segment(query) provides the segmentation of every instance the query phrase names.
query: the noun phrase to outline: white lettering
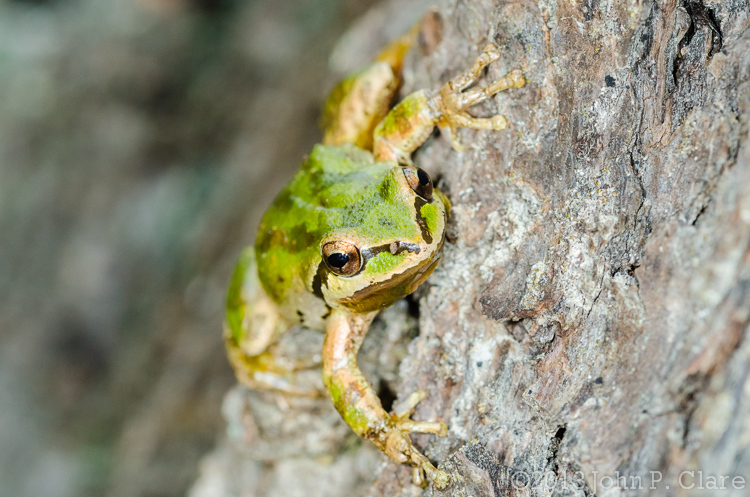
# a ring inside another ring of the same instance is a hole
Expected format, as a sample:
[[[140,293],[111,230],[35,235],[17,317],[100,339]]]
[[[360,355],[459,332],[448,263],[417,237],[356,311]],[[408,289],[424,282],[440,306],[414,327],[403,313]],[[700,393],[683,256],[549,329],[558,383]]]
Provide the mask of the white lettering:
[[[662,475],[660,471],[652,471],[650,472],[651,476],[651,484],[650,488],[651,490],[655,490],[656,488],[655,484],[661,481],[662,479]],[[658,479],[655,478],[658,476]]]
[[[686,489],[692,489],[695,485],[695,483],[691,483],[688,487],[683,480],[683,476],[687,475],[691,478],[694,478],[694,472],[692,471],[683,471],[679,476],[679,484],[681,488]]]
[[[716,477],[712,475],[708,475],[706,478],[706,486],[703,488],[713,490],[720,489],[717,485]]]
[[[593,493],[595,496],[598,492],[598,489],[597,489],[599,481],[598,480],[598,471],[595,470],[591,473],[593,473],[593,486],[594,484]]]
[[[626,489],[627,487],[627,483],[626,478],[624,475],[620,475],[619,470],[615,472],[616,483],[617,487]]]
[[[735,489],[744,489],[745,487],[745,478],[741,476],[735,476],[732,480],[732,484]]]
[[[643,489],[642,484],[642,480],[640,476],[631,476],[630,478],[631,482],[631,486],[628,488],[633,489]],[[636,484],[636,480],[637,478],[637,482]]]
[[[726,489],[726,485],[725,483],[727,478],[728,480],[729,476],[723,475],[719,477],[720,479],[720,489],[724,490]]]

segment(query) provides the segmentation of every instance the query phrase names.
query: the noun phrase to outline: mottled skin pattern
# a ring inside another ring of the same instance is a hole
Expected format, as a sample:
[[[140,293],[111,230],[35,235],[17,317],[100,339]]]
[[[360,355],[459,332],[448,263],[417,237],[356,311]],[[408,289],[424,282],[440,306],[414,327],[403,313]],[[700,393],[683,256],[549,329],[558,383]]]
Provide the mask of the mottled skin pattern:
[[[273,300],[283,305],[296,300],[292,294],[301,290],[299,286],[326,302],[329,308],[361,312],[376,311],[388,306],[406,294],[386,295],[374,301],[364,297],[356,300],[346,299],[354,293],[365,290],[409,269],[427,267],[442,243],[448,200],[437,190],[431,203],[424,201],[409,187],[401,167],[392,161],[375,162],[371,153],[349,145],[331,146],[317,145],[292,181],[280,194],[262,219],[256,244],[256,253],[260,255],[259,278]],[[345,278],[331,278],[325,270],[325,264],[321,259],[320,248],[325,242],[343,239],[355,241],[363,255],[363,269],[355,275]],[[303,309],[302,322],[317,322],[322,316],[307,316]],[[389,246],[395,242],[411,248],[392,252]]]
[[[314,365],[294,363],[274,354],[274,344],[287,329],[297,323],[326,332],[322,355],[322,380],[338,412],[355,432],[370,441],[394,461],[414,466],[414,483],[425,484],[424,474],[438,487],[446,487],[449,479],[410,443],[409,432],[431,433],[446,436],[446,425],[441,422],[415,422],[408,417],[424,394],[420,391],[409,398],[404,412],[388,413],[356,364],[357,352],[376,313],[412,292],[429,276],[439,261],[450,204],[441,192],[434,190],[427,174],[411,165],[410,155],[438,125],[458,150],[455,128],[504,129],[508,123],[502,115],[480,120],[467,115],[466,108],[506,88],[523,86],[526,82],[518,70],[486,87],[465,91],[480,75],[485,66],[500,56],[495,46],[486,46],[470,71],[449,82],[434,96],[425,91],[415,92],[388,111],[398,86],[402,58],[415,35],[414,31],[385,48],[377,62],[345,80],[331,93],[324,114],[324,143],[315,147],[291,183],[280,193],[261,221],[254,250],[244,250],[229,288],[225,336],[229,357],[240,381],[252,387],[299,395],[318,395],[295,384],[294,371]]]

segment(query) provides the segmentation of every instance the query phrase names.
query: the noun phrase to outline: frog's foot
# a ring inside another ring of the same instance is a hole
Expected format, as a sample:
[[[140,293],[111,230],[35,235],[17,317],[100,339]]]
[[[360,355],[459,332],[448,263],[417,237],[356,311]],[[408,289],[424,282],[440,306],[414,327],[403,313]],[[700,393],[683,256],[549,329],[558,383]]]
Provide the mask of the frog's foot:
[[[443,438],[447,435],[447,427],[444,422],[416,422],[408,418],[413,414],[416,407],[426,396],[426,392],[420,390],[411,394],[404,404],[397,409],[391,416],[394,423],[401,429],[410,432],[427,433],[436,434]]]
[[[436,96],[431,99],[430,103],[438,116],[437,125],[443,134],[451,141],[453,148],[459,151],[464,150],[457,138],[456,129],[460,127],[467,128],[501,130],[507,128],[508,122],[504,116],[498,115],[488,118],[474,118],[465,111],[470,107],[489,98],[498,92],[511,88],[521,88],[526,84],[526,80],[521,70],[513,70],[505,76],[487,86],[464,91],[478,79],[486,66],[500,58],[500,53],[495,45],[487,45],[470,70],[447,82]]]
[[[408,399],[404,407],[391,414],[392,428],[387,432],[384,451],[388,457],[397,462],[404,464],[409,464],[413,466],[413,478],[415,485],[426,486],[425,474],[438,488],[445,488],[449,481],[448,475],[443,471],[439,470],[422,454],[415,448],[408,437],[408,433],[430,433],[443,437],[447,436],[447,426],[442,422],[418,422],[410,419],[416,406],[426,395],[424,391],[414,392]]]

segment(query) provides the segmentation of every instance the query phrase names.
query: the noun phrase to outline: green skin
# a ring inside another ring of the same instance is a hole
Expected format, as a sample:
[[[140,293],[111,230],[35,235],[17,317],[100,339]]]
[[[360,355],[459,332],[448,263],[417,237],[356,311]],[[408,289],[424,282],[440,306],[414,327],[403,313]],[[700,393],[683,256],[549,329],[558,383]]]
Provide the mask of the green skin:
[[[395,72],[401,61],[377,63],[349,78],[333,91],[325,111],[325,144],[317,145],[290,183],[282,190],[264,216],[259,227],[255,248],[243,251],[228,290],[225,336],[229,358],[240,381],[253,388],[268,389],[295,395],[318,395],[296,384],[294,372],[312,364],[295,364],[275,354],[274,345],[291,326],[299,324],[326,332],[322,356],[323,383],[338,412],[355,432],[370,441],[394,461],[414,466],[414,481],[422,485],[424,473],[439,488],[445,487],[449,479],[412,445],[408,435],[413,432],[447,434],[443,422],[414,422],[409,417],[423,393],[412,395],[404,412],[386,413],[378,397],[357,366],[356,356],[371,321],[378,312],[414,291],[429,276],[438,263],[451,203],[438,189],[426,194],[406,178],[417,169],[409,165],[411,153],[427,138],[436,124],[454,139],[456,126],[498,130],[505,126],[504,118],[477,119],[467,115],[464,109],[502,89],[524,86],[523,77],[513,73],[485,88],[462,93],[499,54],[489,45],[470,71],[447,83],[433,98],[423,91],[413,93],[388,112],[388,103],[399,85]],[[328,266],[322,248],[334,241],[356,246],[362,263],[357,271],[342,277]],[[403,54],[404,41],[400,39],[396,52]]]
[[[260,281],[272,299],[283,307],[291,306],[287,311],[301,311],[301,322],[317,324],[333,309],[355,312],[367,312],[383,309],[413,291],[417,286],[393,286],[375,297],[350,300],[355,293],[379,284],[412,268],[428,265],[437,254],[442,243],[445,226],[447,199],[438,191],[430,202],[421,199],[408,185],[401,166],[392,161],[376,162],[370,153],[352,146],[331,146],[317,145],[292,181],[278,196],[261,221],[256,242]],[[419,252],[406,250],[393,254],[388,250],[381,250],[369,259],[365,256],[364,268],[352,277],[339,277],[329,272],[321,258],[321,248],[327,241],[350,240],[363,252],[397,242],[403,242],[419,247]],[[296,303],[311,294],[318,298],[324,314],[310,315],[311,309],[301,309]]]

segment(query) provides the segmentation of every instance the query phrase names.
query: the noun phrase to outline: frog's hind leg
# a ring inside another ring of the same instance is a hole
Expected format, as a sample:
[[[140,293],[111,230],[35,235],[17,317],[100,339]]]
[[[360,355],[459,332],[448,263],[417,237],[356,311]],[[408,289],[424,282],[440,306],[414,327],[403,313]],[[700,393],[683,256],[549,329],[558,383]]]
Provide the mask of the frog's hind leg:
[[[294,396],[315,397],[324,397],[324,391],[311,387],[301,386],[297,381],[297,373],[309,369],[319,367],[320,363],[312,361],[308,362],[289,361],[280,356],[273,346],[257,355],[247,355],[225,332],[225,341],[230,362],[237,378],[242,384],[255,390],[275,392]]]
[[[400,83],[388,62],[377,62],[342,80],[331,92],[325,104],[320,123],[324,133],[322,142],[327,145],[353,144],[362,149],[371,150],[373,130],[377,124],[387,113]]]
[[[405,55],[413,44],[419,31],[419,23],[408,32],[387,45],[378,54],[372,64],[346,77],[332,90],[326,102],[320,123],[324,132],[323,143],[329,145],[353,144],[365,150],[372,150],[374,129],[387,114],[396,96],[401,84],[401,71]]]
[[[376,62],[387,62],[391,67],[394,74],[400,81],[402,72],[403,62],[407,52],[409,51],[416,41],[423,24],[424,20],[420,20],[407,32],[381,49],[375,59]]]
[[[296,373],[315,367],[319,367],[320,361],[304,361],[287,359],[278,350],[278,341],[291,327],[291,323],[287,322],[279,313],[276,306],[263,290],[258,279],[253,248],[247,248],[241,255],[235,269],[227,296],[224,338],[230,362],[239,381],[253,389],[279,392],[292,395],[311,396],[319,396],[323,393],[318,389],[300,385]]]

